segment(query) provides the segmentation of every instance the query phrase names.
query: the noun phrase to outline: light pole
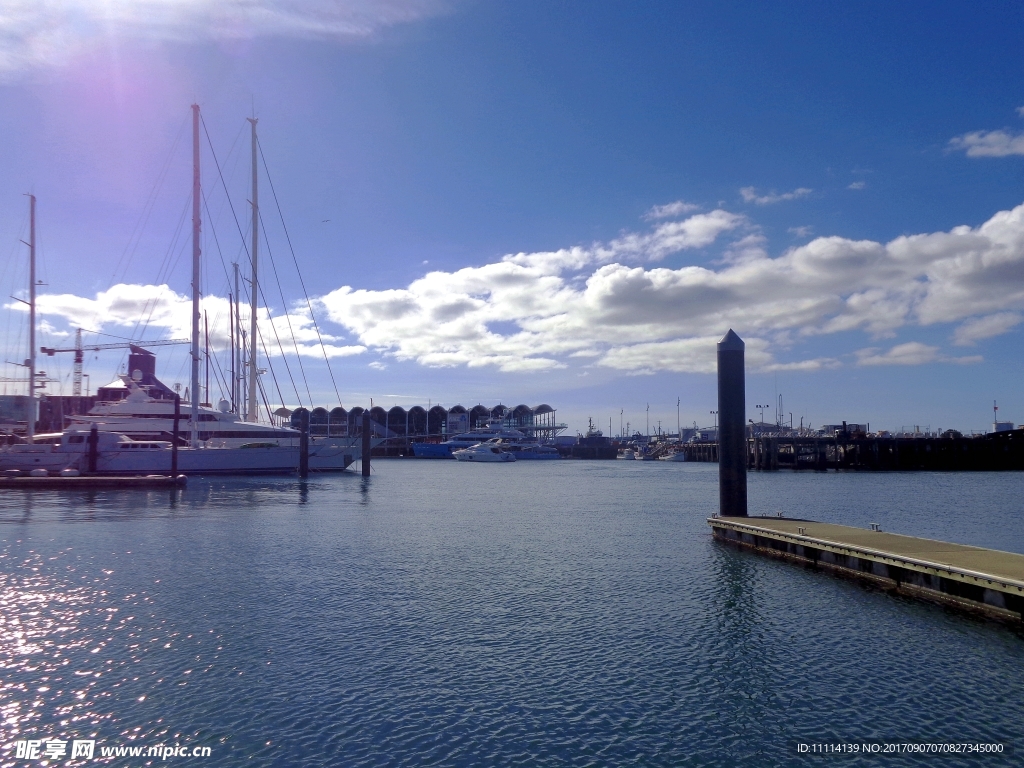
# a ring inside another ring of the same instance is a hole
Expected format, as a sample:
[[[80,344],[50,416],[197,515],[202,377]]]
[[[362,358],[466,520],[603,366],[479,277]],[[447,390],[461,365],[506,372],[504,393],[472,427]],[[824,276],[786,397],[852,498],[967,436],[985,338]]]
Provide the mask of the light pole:
[[[85,380],[86,378],[86,397],[90,396],[89,395],[90,387],[90,374],[81,374]]]
[[[763,411],[772,406],[765,404],[763,405],[759,404],[754,406],[755,409],[759,410],[760,415],[759,417],[760,423],[759,428],[763,428],[764,421],[763,420]]]

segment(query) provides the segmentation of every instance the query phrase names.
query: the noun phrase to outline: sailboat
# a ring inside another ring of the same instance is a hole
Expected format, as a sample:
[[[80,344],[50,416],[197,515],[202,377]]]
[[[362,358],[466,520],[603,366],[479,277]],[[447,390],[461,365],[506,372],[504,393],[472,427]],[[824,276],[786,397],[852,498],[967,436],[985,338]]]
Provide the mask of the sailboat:
[[[176,398],[167,387],[151,376],[148,384],[142,384],[143,370],[135,368],[136,362],[153,374],[152,354],[133,346],[128,365],[133,374],[120,377],[130,393],[123,400],[97,403],[88,414],[73,417],[67,431],[38,437],[43,444],[31,449],[35,442],[30,436],[29,445],[0,454],[0,469],[42,469],[47,462],[14,455],[27,452],[67,454],[68,466],[83,469],[82,436],[94,427],[99,431],[118,435],[117,440],[104,439],[96,464],[96,473],[105,474],[163,472],[170,471],[172,448],[178,442],[177,465],[180,471],[208,474],[295,472],[299,463],[300,431],[287,427],[257,423],[256,368],[257,227],[256,146],[255,119],[251,119],[253,146],[253,190],[254,216],[252,254],[252,323],[249,385],[245,421],[229,410],[229,404],[222,399],[217,410],[199,403],[199,374],[201,233],[199,127],[199,105],[193,105],[193,184],[191,373],[187,413],[177,413]],[[314,471],[342,471],[361,457],[360,437],[312,437],[309,442],[309,468]],[[183,445],[177,424],[184,421],[187,443]],[[59,456],[47,460],[52,466],[60,463]],[[34,284],[29,299],[34,312]]]

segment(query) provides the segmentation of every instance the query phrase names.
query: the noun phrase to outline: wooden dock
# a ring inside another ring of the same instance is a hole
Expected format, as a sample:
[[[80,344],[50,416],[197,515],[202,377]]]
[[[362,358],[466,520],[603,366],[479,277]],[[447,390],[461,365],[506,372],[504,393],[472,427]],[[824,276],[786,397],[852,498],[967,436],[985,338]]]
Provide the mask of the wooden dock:
[[[33,477],[25,475],[16,477],[0,476],[0,489],[20,489],[24,490],[39,489],[87,489],[106,488],[129,489],[155,489],[184,487],[188,481],[185,475],[171,476],[156,475],[140,476],[122,476],[84,475],[69,477],[54,475],[43,477]]]
[[[842,576],[868,581],[888,590],[1017,623],[1021,622],[1024,611],[1024,555],[847,526],[786,518],[738,517],[711,517],[708,522],[716,539],[764,554],[827,570]]]

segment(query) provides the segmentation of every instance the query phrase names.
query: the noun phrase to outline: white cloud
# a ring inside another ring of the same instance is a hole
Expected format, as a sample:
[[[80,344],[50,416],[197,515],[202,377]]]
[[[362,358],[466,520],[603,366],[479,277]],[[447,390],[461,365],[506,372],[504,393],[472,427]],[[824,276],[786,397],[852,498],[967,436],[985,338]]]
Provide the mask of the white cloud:
[[[346,327],[368,347],[427,365],[493,365],[507,371],[555,368],[575,357],[597,357],[596,364],[623,370],[712,371],[714,342],[731,326],[749,340],[748,353],[751,366],[765,371],[781,365],[804,370],[838,366],[835,358],[777,361],[773,339],[789,333],[798,338],[860,329],[876,337],[891,336],[905,326],[947,323],[1024,307],[1024,206],[997,214],[979,227],[898,238],[888,244],[823,236],[774,258],[765,252],[760,235],[748,236],[727,248],[727,258],[719,268],[687,266],[671,269],[646,264],[674,239],[659,226],[651,232],[626,234],[609,243],[542,253],[509,255],[500,262],[453,272],[433,272],[399,290],[371,291],[342,288],[321,298],[332,319]],[[862,353],[862,364],[942,362],[971,362],[913,346],[899,346],[885,353]],[[707,242],[710,236],[680,239],[678,247]],[[496,322],[512,329],[502,334],[489,330]]]
[[[866,366],[875,365],[918,365],[938,361],[940,348],[917,342],[910,342],[894,346],[886,352],[880,353],[878,348],[867,348],[856,351],[858,365]]]
[[[855,181],[848,185],[847,189],[854,190],[862,190],[866,188],[866,181]]]
[[[110,38],[186,41],[210,39],[244,39],[264,36],[314,38],[364,38],[388,26],[415,20],[444,11],[445,2],[436,0],[105,0],[5,0],[0,15],[0,73],[68,63],[76,54],[107,43]]]
[[[937,362],[964,364],[971,364],[983,361],[981,356],[974,356],[954,358],[942,355],[939,348],[918,342],[909,342],[895,346],[881,354],[877,348],[860,349],[856,352],[858,365],[865,366],[892,365],[918,365]]]
[[[1016,108],[1016,112],[1017,112],[1019,116],[1024,117],[1024,106],[1023,106]]]
[[[977,341],[1000,335],[1007,332],[1024,320],[1024,316],[1016,312],[1004,312],[968,320],[955,330],[953,338],[954,344],[961,346],[973,346]]]
[[[810,236],[813,232],[813,227],[808,226],[789,227],[788,232],[799,238],[804,238]]]
[[[801,198],[810,195],[813,190],[808,188],[798,188],[790,192],[778,194],[773,192],[763,195],[758,195],[756,188],[752,186],[740,188],[740,193],[744,201],[749,203],[752,202],[758,205],[764,205]]]
[[[674,202],[659,206],[654,206],[644,214],[642,218],[646,220],[652,220],[664,218],[673,218],[699,210],[702,206],[680,200]]]
[[[812,370],[837,366],[838,350],[825,357],[799,354],[800,345],[817,336],[861,331],[875,338],[892,337],[907,328],[957,323],[956,343],[968,343],[1009,331],[1024,312],[1024,205],[996,214],[979,226],[897,238],[889,243],[822,236],[773,256],[767,252],[765,240],[744,218],[720,209],[677,222],[658,222],[645,232],[624,233],[612,241],[545,252],[511,254],[493,263],[452,271],[432,271],[402,288],[370,290],[342,286],[315,300],[315,310],[347,330],[353,341],[345,347],[334,334],[323,336],[334,356],[372,351],[375,355],[432,366],[492,367],[508,372],[539,372],[574,365],[606,367],[621,371],[713,371],[715,342],[731,327],[748,341],[748,365],[759,370]],[[174,335],[187,335],[189,302],[165,286],[117,286],[90,299],[66,295],[40,297],[41,313],[90,328],[105,323],[131,327],[141,312],[153,314],[150,323]],[[980,357],[950,358],[940,348],[909,341],[882,352],[875,346],[854,354],[860,365],[977,362]],[[275,326],[285,340],[289,318],[303,354],[320,355],[310,317],[304,308],[291,308],[288,318],[260,319],[265,339]],[[722,246],[719,256],[672,268],[655,263],[669,253],[704,249],[732,231],[739,238]],[[226,317],[226,301],[212,296],[203,301],[213,323]]]
[[[167,286],[117,284],[106,291],[100,292],[92,299],[71,294],[42,294],[37,297],[37,311],[41,319],[39,328],[54,336],[68,335],[66,331],[57,330],[45,317],[62,317],[70,326],[98,330],[116,327],[134,338],[149,338],[164,337],[186,339],[191,335],[191,299],[174,291]],[[263,342],[259,353],[274,356],[298,354],[318,359],[357,355],[366,351],[365,345],[337,345],[338,338],[323,331],[318,335],[308,311],[303,307],[286,314],[272,315],[262,307],[257,320]],[[217,350],[227,349],[229,342],[229,306],[226,298],[207,296],[201,300],[201,310],[209,319],[211,347]],[[25,304],[18,302],[4,306],[9,309],[24,310]]]
[[[951,139],[949,143],[949,148],[957,150],[965,150],[967,157],[1003,157],[1017,155],[1024,155],[1024,133],[1014,133],[1005,129],[988,131],[973,131]]]

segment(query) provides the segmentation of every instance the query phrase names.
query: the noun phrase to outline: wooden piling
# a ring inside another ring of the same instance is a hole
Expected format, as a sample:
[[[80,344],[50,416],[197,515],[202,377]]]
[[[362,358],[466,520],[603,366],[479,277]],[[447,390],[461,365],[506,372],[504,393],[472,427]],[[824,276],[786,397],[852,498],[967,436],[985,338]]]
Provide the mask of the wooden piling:
[[[178,473],[178,451],[180,412],[180,395],[176,393],[174,397],[174,408],[172,438],[171,473],[171,477],[177,477]]]
[[[300,412],[299,477],[304,479],[308,477],[309,471],[309,423],[310,415],[307,410],[303,409]]]
[[[364,411],[362,415],[362,477],[369,477],[371,469],[370,465],[371,455],[371,432],[369,411]]]
[[[97,427],[94,423],[91,427],[89,435],[87,439],[88,451],[88,472],[94,475],[97,471],[98,439],[98,431]]]

